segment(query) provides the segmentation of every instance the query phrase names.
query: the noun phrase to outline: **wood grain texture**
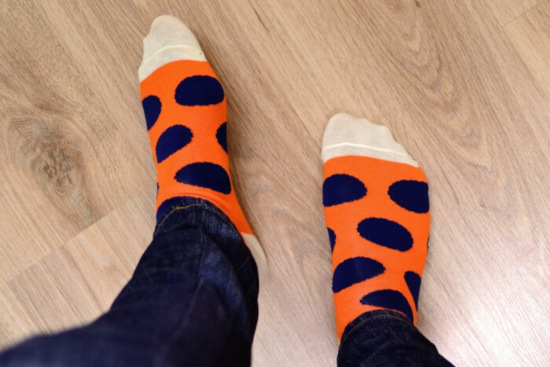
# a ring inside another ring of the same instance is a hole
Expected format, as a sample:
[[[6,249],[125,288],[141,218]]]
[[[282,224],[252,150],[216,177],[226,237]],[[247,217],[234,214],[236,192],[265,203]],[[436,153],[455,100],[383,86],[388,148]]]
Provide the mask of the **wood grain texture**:
[[[141,42],[155,16],[167,13],[180,17],[193,30],[224,85],[229,102],[228,132],[232,169],[243,207],[268,256],[269,272],[261,287],[259,324],[254,347],[254,366],[334,366],[337,351],[331,290],[330,249],[322,212],[320,146],[325,123],[332,114],[343,111],[386,125],[425,170],[431,187],[432,223],[430,250],[420,298],[419,327],[454,364],[492,366],[549,365],[550,355],[544,342],[550,334],[550,203],[547,186],[550,176],[549,44],[549,1],[514,0],[488,1],[300,1],[198,2],[133,0],[129,2],[83,1],[0,0],[0,259],[0,346],[7,346],[25,335],[86,322],[105,310],[129,276],[151,236],[154,220],[154,169],[140,105],[136,72],[141,60]]]
[[[493,0],[491,1],[487,1],[487,3],[492,9],[494,14],[498,21],[501,26],[504,26],[509,23],[523,15],[526,12],[537,5],[542,0]]]
[[[8,279],[86,228],[140,191],[154,176],[154,172],[137,158],[134,146],[147,147],[147,138],[142,136],[142,143],[136,146],[132,131],[119,123],[122,119],[120,106],[125,104],[119,96],[131,101],[131,92],[117,93],[120,78],[131,80],[127,73],[116,73],[117,64],[99,70],[92,52],[87,53],[86,63],[77,58],[83,48],[97,46],[98,41],[68,44],[64,42],[63,35],[76,34],[86,28],[76,24],[67,24],[62,17],[53,14],[51,19],[41,6],[44,2],[32,2],[3,1],[0,12],[2,47],[0,62],[1,99],[1,147],[3,158],[0,163],[2,191],[0,195],[2,229],[0,236],[2,243],[11,244],[0,249],[0,255],[11,263],[1,274],[2,279]],[[61,31],[56,27],[57,21],[63,22],[67,28]],[[141,127],[138,113],[134,113],[137,130]],[[101,73],[110,73],[109,78],[102,77]]]
[[[550,65],[550,1],[543,1],[539,5],[528,12],[524,16],[509,24],[505,27],[506,33],[512,42],[528,68],[534,80],[545,94],[547,98],[550,98],[550,76],[548,72]]]

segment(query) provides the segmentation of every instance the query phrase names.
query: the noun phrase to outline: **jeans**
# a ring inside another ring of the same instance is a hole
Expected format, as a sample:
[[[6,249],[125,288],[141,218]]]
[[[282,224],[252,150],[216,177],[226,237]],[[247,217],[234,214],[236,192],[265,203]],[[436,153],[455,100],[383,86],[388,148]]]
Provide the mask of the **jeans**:
[[[249,366],[251,361],[251,347],[258,317],[258,273],[253,257],[234,226],[221,211],[207,201],[191,198],[181,198],[157,225],[152,242],[140,260],[132,277],[106,313],[90,324],[55,334],[34,337],[1,353],[0,367],[55,367],[82,366],[86,367],[205,366]],[[377,311],[364,314],[350,324],[344,333],[338,356],[338,366],[452,366],[439,355],[434,345],[426,339],[401,315],[390,311]]]

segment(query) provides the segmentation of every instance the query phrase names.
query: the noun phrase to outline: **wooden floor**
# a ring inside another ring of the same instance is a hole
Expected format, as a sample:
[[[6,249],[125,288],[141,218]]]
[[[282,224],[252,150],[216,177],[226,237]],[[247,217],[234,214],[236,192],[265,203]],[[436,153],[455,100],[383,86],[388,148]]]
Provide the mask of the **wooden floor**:
[[[139,98],[137,69],[141,61],[142,41],[154,17],[167,13],[180,17],[194,31],[225,86],[229,101],[229,146],[234,177],[244,209],[268,256],[268,274],[262,284],[260,320],[254,347],[255,366],[334,366],[337,351],[331,290],[330,249],[321,206],[321,138],[329,116],[344,111],[388,126],[424,169],[431,185],[432,223],[430,250],[421,292],[419,328],[451,362],[463,366],[550,366],[550,82],[550,0],[421,0],[221,1],[140,0],[124,1],[0,0],[0,348],[37,332],[57,330],[94,319],[107,308],[125,282],[151,238],[154,221],[155,172]]]

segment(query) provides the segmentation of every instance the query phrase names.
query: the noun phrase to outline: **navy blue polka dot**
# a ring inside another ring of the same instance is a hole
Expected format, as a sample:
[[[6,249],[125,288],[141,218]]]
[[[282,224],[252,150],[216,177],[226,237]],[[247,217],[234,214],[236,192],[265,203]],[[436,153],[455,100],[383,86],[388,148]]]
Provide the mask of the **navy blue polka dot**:
[[[335,174],[326,179],[323,184],[323,202],[324,206],[331,206],[353,201],[363,198],[367,192],[365,185],[361,181],[354,177],[346,174]]]
[[[421,282],[421,277],[416,273],[411,271],[407,271],[409,272],[406,272],[404,277],[410,291],[413,297],[415,304],[416,308],[418,308],[418,300]]]
[[[327,228],[330,244],[331,248],[331,252],[333,252],[335,244],[336,238],[335,232],[332,229],[328,228]]]
[[[215,77],[199,75],[186,78],[176,87],[175,96],[176,102],[181,105],[188,106],[204,106],[217,104],[223,101],[224,97],[224,92],[222,86]]]
[[[199,162],[190,164],[180,169],[176,174],[175,178],[178,182],[209,189],[224,194],[229,194],[231,191],[231,185],[229,176],[225,169],[216,164],[207,162]]]
[[[384,290],[375,291],[364,296],[360,301],[362,304],[367,305],[385,308],[394,310],[399,311],[406,315],[409,320],[413,323],[413,313],[411,308],[407,300],[400,292],[393,290],[386,289]]]
[[[344,261],[337,266],[334,272],[332,289],[334,293],[336,293],[346,288],[355,284],[374,277],[383,273],[385,270],[384,266],[380,263],[372,259],[363,257],[354,257],[356,258],[351,258]]]
[[[393,201],[400,206],[410,211],[418,213],[426,213],[429,211],[428,184],[424,182],[408,180],[404,180],[393,183],[389,188],[388,193]]]
[[[162,105],[160,99],[153,95],[143,98],[142,104],[145,116],[147,126],[147,130],[150,130],[157,120],[161,112]]]
[[[224,150],[226,152],[228,151],[227,146],[226,124],[225,122],[224,122],[218,129],[216,133],[216,137],[218,142],[220,145]]]
[[[360,222],[357,229],[360,235],[367,240],[385,247],[403,252],[409,250],[413,244],[413,238],[408,230],[396,222],[381,218],[367,218]]]
[[[156,150],[157,160],[159,164],[173,154],[181,149],[191,142],[193,135],[190,129],[185,126],[181,125],[174,125],[165,130],[161,135],[158,140],[156,146]]]

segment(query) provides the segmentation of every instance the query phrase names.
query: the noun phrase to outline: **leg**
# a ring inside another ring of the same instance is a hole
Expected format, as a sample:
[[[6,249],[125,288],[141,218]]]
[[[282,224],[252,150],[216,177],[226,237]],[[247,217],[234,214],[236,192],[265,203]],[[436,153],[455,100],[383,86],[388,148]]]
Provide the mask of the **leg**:
[[[399,366],[416,367],[448,367],[453,366],[439,354],[435,346],[419,332],[417,328],[412,325],[408,319],[399,313],[386,310],[366,312],[348,325],[343,335],[337,359],[339,367],[379,366],[384,367]]]
[[[0,366],[221,366],[250,366],[250,351],[258,315],[258,279],[257,268],[248,245],[258,246],[238,203],[230,176],[225,133],[226,119],[226,101],[222,87],[191,32],[176,18],[165,16],[156,20],[145,42],[144,61],[139,72],[144,110],[158,175],[157,225],[152,242],[140,261],[132,278],[114,302],[110,310],[93,323],[54,335],[36,337],[0,354]]]
[[[249,366],[251,345],[257,319],[257,305],[258,281],[255,263],[237,230],[222,212],[205,200],[188,198],[180,201],[157,227],[153,241],[141,259],[132,278],[116,299],[108,312],[89,325],[53,335],[33,338],[0,355],[0,366],[13,366],[185,366],[189,365],[216,366],[227,364],[237,366]]]
[[[400,365],[400,361],[407,361],[407,365],[427,365],[420,361],[433,360],[446,361],[438,355],[436,350],[416,329],[418,295],[427,252],[430,219],[429,215],[428,186],[422,171],[401,145],[395,142],[387,128],[348,115],[340,114],[332,118],[327,127],[323,143],[324,179],[323,188],[323,201],[333,260],[333,286],[338,336],[342,342],[338,360],[341,365]],[[427,359],[421,356],[434,354],[438,358]]]

